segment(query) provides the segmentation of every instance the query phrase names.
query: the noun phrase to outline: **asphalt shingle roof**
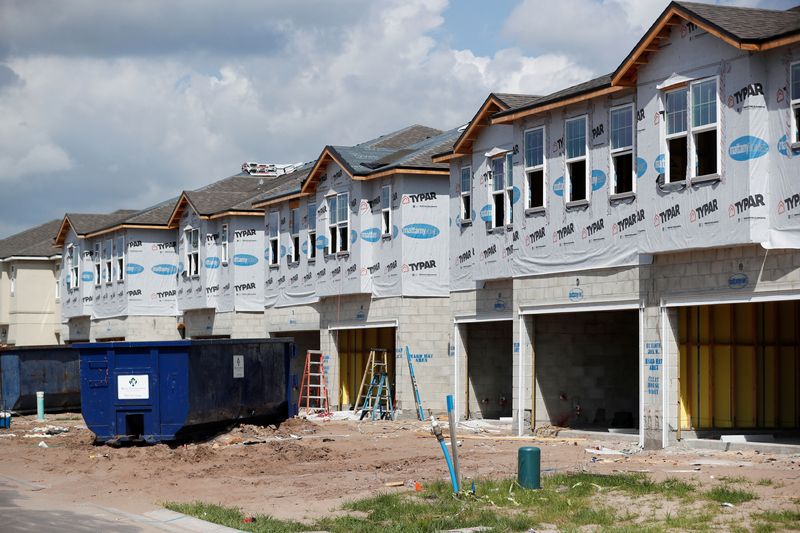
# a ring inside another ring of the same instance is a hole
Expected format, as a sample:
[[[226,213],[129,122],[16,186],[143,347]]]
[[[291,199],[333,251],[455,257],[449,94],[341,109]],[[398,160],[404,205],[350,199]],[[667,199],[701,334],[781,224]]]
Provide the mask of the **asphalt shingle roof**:
[[[121,223],[130,216],[140,212],[137,210],[128,210],[122,209],[106,214],[66,213],[74,231],[79,235],[83,235],[95,232]]]
[[[23,231],[0,240],[0,259],[16,256],[39,257],[48,257],[59,254],[60,250],[54,247],[53,242],[53,238],[60,226],[62,221],[61,219],[56,219]]]
[[[377,149],[384,149],[393,150],[402,148],[442,133],[442,131],[431,127],[415,124],[390,133],[386,134],[374,139],[360,143],[357,146],[367,147]]]
[[[689,11],[698,17],[722,30],[741,41],[755,42],[767,40],[800,31],[800,11],[797,10],[799,6],[786,11],[716,5],[680,1],[672,3]]]
[[[233,208],[238,209],[252,209],[252,204],[281,197],[300,192],[303,183],[313,167],[316,161],[312,161],[303,165],[293,172],[288,174],[283,175],[271,181],[268,187],[261,191],[256,196],[242,202]]]
[[[532,109],[556,102],[598,89],[610,86],[611,82],[612,74],[607,74],[588,81],[563,89],[547,95],[535,98],[529,103],[516,108],[513,108],[496,113],[494,116],[503,116],[518,111]]]
[[[507,106],[512,109],[520,108],[533,103],[543,97],[536,95],[518,94],[504,93],[496,93],[491,93],[502,101]]]

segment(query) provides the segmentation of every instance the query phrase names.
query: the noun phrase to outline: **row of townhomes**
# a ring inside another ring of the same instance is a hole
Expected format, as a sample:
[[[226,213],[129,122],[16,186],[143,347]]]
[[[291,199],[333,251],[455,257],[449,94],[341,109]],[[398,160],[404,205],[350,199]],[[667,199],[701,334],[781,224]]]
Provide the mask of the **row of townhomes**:
[[[61,344],[60,298],[60,276],[61,260],[60,251],[53,246],[53,236],[61,221],[53,220],[4,239],[0,241],[0,347]]]
[[[238,174],[140,211],[119,211],[103,215],[67,214],[54,231],[56,248],[43,256],[41,270],[60,277],[60,310],[63,341],[251,337],[294,337],[300,354],[314,348],[323,352],[332,405],[352,408],[370,349],[388,349],[395,404],[407,415],[415,410],[407,359],[413,361],[423,407],[440,410],[445,393],[454,393],[459,417],[511,419],[519,434],[546,425],[639,431],[641,445],[654,447],[726,432],[800,429],[800,21],[800,8],[782,11],[672,2],[613,72],[549,95],[490,94],[465,126],[447,131],[415,125],[352,146],[326,145],[313,161],[279,175]],[[32,255],[20,250],[3,259],[1,295],[8,293],[9,266]],[[2,297],[0,323],[12,337],[15,308]]]

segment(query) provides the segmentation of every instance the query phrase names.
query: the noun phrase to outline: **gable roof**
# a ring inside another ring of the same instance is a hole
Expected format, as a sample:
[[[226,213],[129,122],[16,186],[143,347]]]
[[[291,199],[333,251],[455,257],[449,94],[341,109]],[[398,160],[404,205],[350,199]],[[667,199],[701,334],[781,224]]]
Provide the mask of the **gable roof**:
[[[71,213],[66,214],[59,227],[55,240],[57,246],[63,245],[68,229],[72,228],[78,236],[82,238],[107,227],[116,225],[139,211],[133,210],[120,209],[111,213],[103,214]]]
[[[423,126],[415,125],[410,127],[413,134],[408,134],[409,128],[405,128],[384,136],[352,146],[337,146],[329,145],[325,147],[303,182],[300,193],[307,194],[315,188],[328,163],[335,161],[352,180],[366,180],[400,172],[408,172],[420,174],[449,174],[449,168],[432,160],[433,148],[447,145],[457,136],[457,130],[443,131]]]
[[[738,49],[753,51],[762,51],[800,41],[800,5],[785,11],[755,8],[748,8],[677,1],[672,1],[665,9],[613,74],[612,81],[614,85],[634,85],[638,65],[645,64],[649,55],[660,50],[660,41],[665,40],[678,18],[692,23]]]
[[[509,109],[498,112],[492,117],[491,124],[498,124],[509,123],[520,118],[554,109],[559,107],[563,107],[582,100],[625,89],[612,87],[611,78],[613,74],[607,74],[555,92],[537,99],[529,104],[513,109]]]
[[[269,189],[265,190],[251,201],[253,208],[262,209],[271,204],[300,196],[301,189],[304,181],[310,173],[316,162],[312,161],[301,166],[291,173],[281,176],[280,180],[276,180]]]
[[[168,218],[168,227],[175,227],[186,208],[190,206],[201,218],[217,218],[223,216],[235,214],[242,215],[260,215],[260,211],[252,205],[254,199],[280,182],[285,178],[286,174],[274,177],[254,176],[244,173],[240,173],[212,183],[199,189],[182,192],[172,208]]]
[[[54,246],[53,237],[63,221],[56,219],[28,229],[0,240],[0,259],[6,259],[10,257],[49,257],[60,256],[60,251]]]
[[[445,163],[451,159],[470,152],[474,141],[479,135],[481,130],[491,123],[491,117],[499,112],[527,107],[542,98],[536,95],[515,94],[507,93],[490,93],[473,117],[462,130],[460,134],[453,144],[452,149],[443,150],[433,154],[433,161],[437,163]]]

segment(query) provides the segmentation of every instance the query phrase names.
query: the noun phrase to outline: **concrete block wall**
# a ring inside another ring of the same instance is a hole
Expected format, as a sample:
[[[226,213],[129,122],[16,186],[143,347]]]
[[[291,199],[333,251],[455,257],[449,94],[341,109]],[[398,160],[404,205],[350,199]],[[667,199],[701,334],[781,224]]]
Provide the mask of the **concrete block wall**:
[[[232,313],[232,328],[231,337],[236,339],[253,338],[265,338],[266,320],[263,312],[251,312],[237,311]]]
[[[187,339],[200,337],[215,336],[228,336],[232,338],[266,338],[266,323],[263,312],[244,312],[240,311],[218,312],[210,308],[206,309],[186,310],[183,315],[183,322],[186,328],[185,335]]]
[[[466,330],[467,344],[463,352],[466,356],[468,371],[469,416],[473,419],[478,418],[495,419],[512,416],[513,380],[513,364],[512,341],[513,327],[511,319],[506,321],[480,322],[464,324],[460,326]]]
[[[636,427],[639,421],[639,309],[620,311],[545,314],[534,316],[534,349],[536,356],[536,379],[535,410],[536,424],[550,424],[573,427],[611,427],[616,413],[630,413],[630,423],[616,427]]]
[[[576,308],[590,309],[594,306],[641,306],[646,299],[646,294],[649,283],[649,266],[635,266],[581,271],[513,279],[513,327],[514,351],[513,364],[514,384],[513,413],[515,430],[519,433],[530,431],[534,389],[532,381],[536,359],[534,351],[536,336],[536,322],[539,316],[557,312],[568,312]]]
[[[319,330],[320,326],[320,313],[317,304],[311,304],[277,308],[271,307],[266,309],[264,314],[266,333]]]
[[[86,316],[68,318],[66,322],[62,324],[62,339],[66,342],[87,342],[90,340],[91,328],[91,322],[90,317]]]
[[[339,364],[335,330],[330,327],[387,327],[394,321],[396,325],[396,370],[395,381],[397,409],[404,411],[401,416],[413,418],[415,405],[406,356],[406,346],[411,354],[423,407],[438,412],[446,411],[445,397],[452,392],[453,361],[449,349],[449,332],[452,327],[449,298],[426,298],[396,297],[372,300],[369,295],[349,295],[324,299],[319,302],[321,349],[328,362],[327,369],[330,388],[331,403],[336,406],[339,402],[338,380]]]
[[[122,338],[129,342],[158,341],[180,340],[181,336],[177,328],[177,322],[175,316],[124,316],[111,318],[91,320],[91,342],[113,338]]]
[[[486,281],[483,286],[474,290],[454,292],[450,294],[452,316],[455,318],[467,317],[482,318],[511,318],[512,314],[513,294],[513,284],[511,279]]]

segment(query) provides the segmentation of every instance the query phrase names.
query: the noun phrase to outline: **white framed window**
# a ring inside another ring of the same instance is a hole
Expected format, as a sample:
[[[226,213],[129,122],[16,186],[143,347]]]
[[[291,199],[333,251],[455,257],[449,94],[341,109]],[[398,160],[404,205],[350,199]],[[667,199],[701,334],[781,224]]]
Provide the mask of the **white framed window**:
[[[330,255],[339,252],[347,252],[349,243],[349,193],[340,193],[327,199],[328,203],[329,217],[329,236],[328,251]]]
[[[279,264],[279,248],[280,216],[278,211],[271,211],[269,215],[268,225],[269,237],[269,249],[270,253],[269,258],[269,266],[275,266]]]
[[[59,265],[56,265],[55,270],[55,300],[59,300],[61,296],[61,282],[60,278],[61,272]]]
[[[314,260],[316,257],[316,203],[310,203],[307,207],[308,235],[307,233],[307,260]]]
[[[222,224],[221,229],[221,262],[223,265],[227,265],[229,258],[229,224]]]
[[[719,104],[716,78],[694,82],[690,85],[691,91],[691,110],[692,154],[691,167],[693,171],[692,177],[699,177],[719,174],[719,162],[720,156],[718,126]]]
[[[462,223],[467,222],[471,222],[472,205],[471,200],[472,178],[472,170],[470,166],[462,167],[460,173],[460,213]]]
[[[79,288],[80,280],[79,273],[80,267],[79,263],[80,253],[80,248],[73,245],[74,244],[69,244],[67,248],[67,264],[69,269],[67,277],[67,287],[70,289],[75,289]]]
[[[524,132],[524,159],[526,183],[526,201],[525,205],[526,209],[531,209],[544,208],[546,201],[546,190],[544,165],[545,161],[544,154],[545,138],[544,127],[538,127]]]
[[[184,236],[185,234],[186,254],[185,261],[186,267],[186,273],[193,278],[199,276],[199,229],[194,229],[189,227],[185,229]]]
[[[790,70],[790,100],[792,120],[792,127],[791,144],[795,144],[800,143],[800,61],[791,65]]]
[[[124,237],[120,235],[116,237],[114,254],[115,258],[116,281],[121,282],[125,280],[125,256]]]
[[[688,126],[688,90],[686,87],[667,92],[664,96],[665,102],[666,145],[666,183],[685,181],[687,175],[688,163],[687,159],[688,147],[687,132]]]
[[[634,151],[634,113],[632,104],[627,104],[610,109],[610,152],[613,189],[613,194],[620,194],[634,192],[635,184]]]
[[[718,118],[719,114],[718,81],[716,77],[692,82],[687,86],[664,93],[665,124],[666,130],[666,183],[680,182],[693,177],[715,176],[719,174],[721,152],[719,141],[719,127]]]
[[[381,187],[381,219],[382,237],[391,237],[392,226],[391,213],[391,185],[386,185]]]
[[[502,227],[513,223],[513,215],[512,206],[513,190],[512,153],[508,152],[503,155],[495,158],[491,160],[491,164],[492,224],[492,228]]]
[[[108,239],[104,241],[103,256],[103,262],[104,266],[103,270],[104,280],[107,283],[111,283],[113,279],[112,268],[113,270],[113,243],[112,239]]]
[[[292,208],[290,211],[290,231],[292,246],[292,251],[291,256],[287,256],[288,262],[298,262],[300,257],[300,208]]]
[[[94,269],[94,285],[97,286],[101,285],[102,281],[102,261],[101,242],[95,242],[93,248],[93,253],[92,253]]]
[[[587,157],[588,148],[587,143],[588,136],[587,131],[588,126],[587,115],[565,120],[565,142],[566,168],[565,185],[567,189],[567,202],[588,200],[589,180],[589,173]]]
[[[16,266],[12,264],[10,267],[10,272],[9,276],[10,282],[10,296],[15,296],[16,284],[17,271]]]

